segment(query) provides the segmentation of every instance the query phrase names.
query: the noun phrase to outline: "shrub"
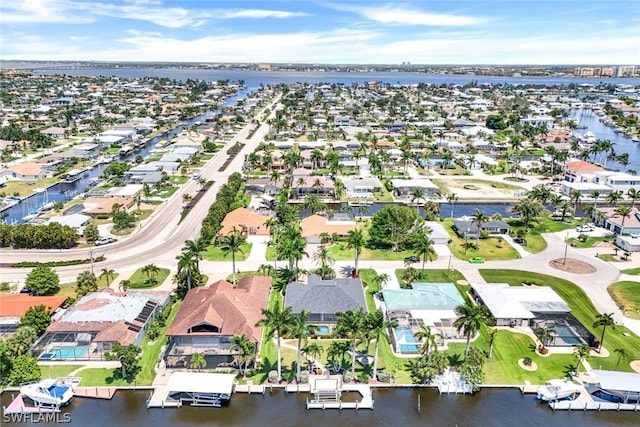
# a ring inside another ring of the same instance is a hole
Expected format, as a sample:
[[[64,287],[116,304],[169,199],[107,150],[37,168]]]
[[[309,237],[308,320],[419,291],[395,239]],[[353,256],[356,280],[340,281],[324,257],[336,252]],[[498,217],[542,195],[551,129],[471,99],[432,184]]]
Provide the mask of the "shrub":
[[[277,383],[278,381],[278,376],[277,371],[273,370],[270,370],[268,374],[268,382],[272,384]]]
[[[309,372],[305,370],[306,371],[301,371],[299,379],[299,382],[303,384],[308,384],[309,380]]]
[[[387,383],[391,382],[391,376],[389,372],[383,371],[379,371],[377,374],[377,381]]]
[[[343,382],[346,383],[350,383],[353,381],[353,377],[351,373],[351,371],[345,371],[343,375]]]
[[[523,360],[523,364],[526,366],[531,366],[533,362],[531,358],[529,357],[525,357]]]

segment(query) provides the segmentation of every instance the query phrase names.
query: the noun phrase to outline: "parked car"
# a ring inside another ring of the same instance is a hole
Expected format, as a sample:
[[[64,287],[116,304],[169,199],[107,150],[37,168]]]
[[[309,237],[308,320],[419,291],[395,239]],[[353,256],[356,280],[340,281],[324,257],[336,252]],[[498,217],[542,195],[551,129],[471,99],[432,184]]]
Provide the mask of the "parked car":
[[[103,245],[115,242],[115,239],[113,238],[108,237],[106,238],[102,238],[95,241],[94,243],[96,246]]]
[[[482,257],[473,257],[469,259],[469,262],[474,264],[478,264],[486,262],[484,261],[486,260]]]
[[[577,232],[587,232],[594,231],[595,229],[595,228],[588,225],[580,225],[582,226],[578,226],[576,229]]]
[[[420,258],[417,256],[407,256],[409,257],[405,257],[404,260],[405,263],[415,263],[420,262]]]

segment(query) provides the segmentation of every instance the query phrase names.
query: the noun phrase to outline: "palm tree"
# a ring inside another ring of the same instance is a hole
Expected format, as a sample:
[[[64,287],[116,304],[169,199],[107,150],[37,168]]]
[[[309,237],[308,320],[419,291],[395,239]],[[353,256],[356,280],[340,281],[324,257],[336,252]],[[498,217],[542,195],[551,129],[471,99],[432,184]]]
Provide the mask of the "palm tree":
[[[588,344],[586,344],[582,343],[575,347],[574,352],[575,355],[578,360],[576,371],[577,373],[579,370],[580,365],[584,360],[585,362],[588,360],[590,353],[591,350]]]
[[[131,286],[131,281],[127,279],[120,281],[119,285],[119,290],[126,292]]]
[[[414,187],[411,192],[411,203],[416,202],[416,211],[419,213],[420,200],[424,200],[426,195],[424,189],[420,187]]]
[[[360,229],[354,229],[348,231],[348,237],[346,243],[347,249],[353,249],[355,254],[354,259],[354,269],[357,274],[358,268],[358,263],[360,254],[362,249],[365,245],[366,239],[362,230]]]
[[[175,258],[178,260],[177,267],[177,272],[173,280],[180,285],[184,286],[186,283],[186,293],[190,290],[195,278],[199,278],[200,274],[196,258],[189,252],[183,252]]]
[[[358,342],[362,337],[365,324],[364,322],[365,316],[362,308],[360,308],[356,311],[349,310],[344,312],[340,312],[336,313],[337,321],[336,326],[334,330],[334,334],[339,337],[347,338],[349,342],[352,355],[352,366],[351,371],[352,375],[355,379],[355,372],[356,346]]]
[[[536,328],[535,333],[537,335],[541,342],[543,347],[547,346],[555,336],[556,332],[554,329],[550,328],[538,327],[540,328]]]
[[[322,269],[329,267],[335,263],[335,259],[330,253],[328,248],[323,245],[321,245],[318,249],[313,255],[313,260],[319,263]]]
[[[332,341],[327,350],[328,361],[331,361],[335,372],[341,370],[341,366],[344,359],[344,354],[349,348],[349,343],[345,341],[336,341]],[[341,361],[336,360],[339,356]]]
[[[298,316],[294,316],[288,334],[297,339],[296,371],[296,378],[299,382],[300,378],[301,363],[300,363],[302,348],[302,342],[306,343],[308,336],[317,333],[318,327],[308,323],[310,318],[310,312],[302,310]]]
[[[635,188],[631,188],[627,191],[627,195],[632,202],[631,210],[635,209],[635,205],[638,200],[640,200],[640,190],[639,190]]]
[[[370,337],[376,340],[373,365],[374,364],[373,378],[377,380],[378,352],[381,339],[386,338],[385,332],[387,328],[394,328],[398,326],[397,322],[394,320],[385,320],[383,311],[381,309],[377,309],[376,311],[366,314],[365,319],[366,327],[370,333]]]
[[[604,340],[606,330],[607,326],[611,326],[612,329],[615,329],[615,322],[613,318],[613,313],[604,313],[596,315],[596,320],[593,325],[594,329],[595,328],[602,326],[602,332],[598,350],[599,353],[602,348]]]
[[[620,229],[620,232],[617,234],[622,234],[623,230],[624,232],[624,227],[625,219],[631,216],[631,209],[630,207],[625,205],[620,205],[622,206],[617,207],[614,212],[616,215],[620,215],[622,218]]]
[[[277,339],[277,370],[278,382],[281,378],[281,338],[291,327],[295,320],[292,311],[292,307],[286,307],[283,311],[279,304],[270,309],[261,309],[263,318],[256,323],[256,326],[264,326],[266,329],[266,336],[270,339],[275,336]]]
[[[479,248],[479,240],[480,238],[482,225],[489,221],[489,216],[482,210],[476,209],[472,217],[471,222],[477,226],[476,235],[476,248],[480,249]]]
[[[308,369],[311,370],[312,362],[316,361],[323,353],[323,347],[317,343],[313,342],[308,344],[302,349],[302,353],[306,355],[307,361]]]
[[[100,279],[104,277],[106,281],[107,287],[109,287],[111,282],[114,278],[116,273],[114,269],[109,269],[105,267],[101,271]]]
[[[191,357],[189,365],[190,365],[190,368],[198,370],[204,368],[207,364],[204,354],[205,353],[201,353],[195,352]]]
[[[199,261],[203,259],[202,252],[207,250],[208,243],[204,238],[200,237],[200,238],[193,240],[186,240],[182,249],[182,251],[188,253],[194,260],[196,268],[199,269]]]
[[[458,200],[458,196],[454,193],[449,193],[447,196],[447,200],[451,205],[451,212],[450,217],[453,218],[454,214],[454,205],[457,200]]]
[[[235,288],[236,284],[236,253],[244,254],[242,247],[246,242],[246,236],[234,227],[233,226],[232,232],[222,238],[222,240],[217,244],[225,256],[231,253],[232,257],[232,263],[233,285]]]
[[[149,265],[145,265],[142,269],[143,274],[147,275],[147,280],[148,282],[152,282],[154,280],[155,276],[159,271],[159,268],[153,264],[147,264]]]
[[[574,216],[577,212],[577,210],[579,202],[582,196],[582,194],[580,190],[575,190],[571,191],[570,196],[571,199],[574,203]]]
[[[434,243],[426,234],[419,238],[413,249],[417,256],[419,256],[422,261],[422,266],[421,277],[424,277],[425,265],[427,261],[435,261],[438,256],[435,250]]]
[[[593,190],[588,196],[594,200],[594,206],[593,204],[594,212],[596,208],[597,210],[597,201],[601,194],[600,191],[596,190]]]
[[[495,339],[497,335],[498,331],[498,329],[494,328],[488,328],[487,333],[488,337],[489,347],[488,358],[492,358],[492,352],[494,345]]]
[[[327,206],[320,198],[317,194],[310,194],[305,196],[302,205],[304,209],[310,209],[312,215],[319,211],[326,210]]]
[[[539,201],[532,200],[528,198],[522,198],[512,206],[511,211],[519,216],[525,228],[528,229],[532,221],[536,220],[542,212],[542,206]]]
[[[614,369],[617,370],[619,364],[622,359],[626,359],[629,355],[629,354],[626,349],[622,348],[616,348],[614,351],[618,356],[615,367]]]
[[[246,373],[249,361],[255,354],[256,348],[256,344],[244,333],[240,335],[236,335],[232,336],[230,340],[232,344],[230,348],[231,351],[237,351],[239,354],[239,358],[238,363],[240,367],[242,375],[245,375]],[[241,366],[244,365],[244,368]]]
[[[616,206],[621,199],[623,198],[623,194],[622,191],[612,191],[607,194],[607,195],[606,199],[607,203],[613,206]]]
[[[437,343],[436,338],[442,337],[441,333],[434,333],[429,325],[421,325],[420,330],[415,333],[414,336],[415,338],[424,340],[420,350],[421,354],[427,357],[432,346],[437,350]]]
[[[471,337],[473,335],[480,329],[482,325],[488,318],[488,314],[484,306],[475,304],[467,300],[464,304],[456,307],[455,312],[458,317],[453,324],[459,332],[462,330],[466,337],[466,343],[465,356],[467,355],[469,350]]]

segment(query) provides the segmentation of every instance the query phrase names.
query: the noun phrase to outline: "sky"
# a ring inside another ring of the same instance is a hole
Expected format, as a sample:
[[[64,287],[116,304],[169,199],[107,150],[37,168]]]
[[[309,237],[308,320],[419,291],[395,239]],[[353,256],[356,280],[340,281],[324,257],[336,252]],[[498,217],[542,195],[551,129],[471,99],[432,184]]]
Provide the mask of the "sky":
[[[359,64],[565,64],[589,64],[640,65],[640,0],[408,0],[404,1],[352,0],[249,0],[1,0],[0,5],[0,59],[11,60],[153,61],[164,62]]]

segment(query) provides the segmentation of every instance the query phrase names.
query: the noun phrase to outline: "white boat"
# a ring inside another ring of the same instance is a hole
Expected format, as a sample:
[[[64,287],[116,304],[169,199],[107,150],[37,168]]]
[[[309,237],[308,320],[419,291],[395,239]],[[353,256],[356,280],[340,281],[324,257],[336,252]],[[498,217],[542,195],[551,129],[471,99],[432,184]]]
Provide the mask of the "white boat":
[[[547,381],[545,385],[537,387],[537,397],[539,400],[548,401],[558,400],[570,398],[572,399],[580,394],[581,390],[578,385],[567,379],[563,378],[564,379],[552,379]]]
[[[38,405],[57,406],[67,405],[73,399],[73,391],[71,386],[59,383],[54,379],[43,379],[41,381],[24,385],[20,388],[20,392]]]

